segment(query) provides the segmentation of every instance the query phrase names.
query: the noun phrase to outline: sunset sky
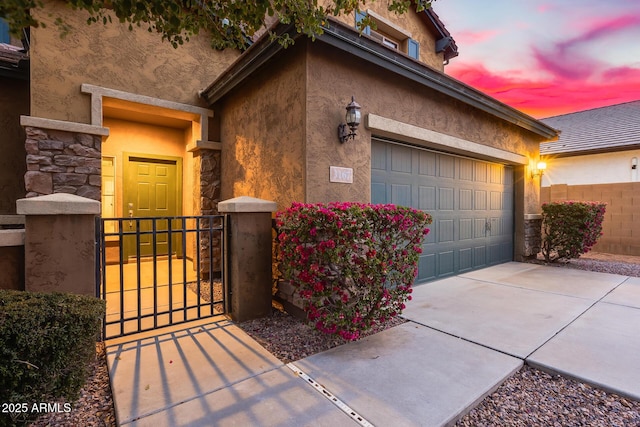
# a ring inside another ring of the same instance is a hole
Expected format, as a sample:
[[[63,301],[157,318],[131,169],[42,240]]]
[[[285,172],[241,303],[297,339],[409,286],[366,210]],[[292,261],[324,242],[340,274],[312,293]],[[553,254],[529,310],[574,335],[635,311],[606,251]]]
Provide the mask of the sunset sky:
[[[445,67],[446,73],[488,94],[509,105],[537,118],[547,117],[640,99],[640,0],[492,0],[488,1],[468,0],[436,0],[432,6],[456,41],[460,54]]]

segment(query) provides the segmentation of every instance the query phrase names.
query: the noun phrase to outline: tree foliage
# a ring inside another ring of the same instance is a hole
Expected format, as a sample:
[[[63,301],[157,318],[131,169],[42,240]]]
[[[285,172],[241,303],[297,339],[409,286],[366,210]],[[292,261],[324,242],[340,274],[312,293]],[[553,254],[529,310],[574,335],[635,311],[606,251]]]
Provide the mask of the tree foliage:
[[[367,0],[329,0],[325,1],[311,0],[255,0],[251,1],[237,0],[58,0],[66,2],[72,10],[83,10],[89,13],[88,24],[108,24],[115,20],[132,28],[137,27],[145,28],[150,32],[156,32],[175,47],[183,44],[201,31],[206,31],[210,34],[212,47],[219,49],[230,48],[246,48],[248,39],[258,31],[268,29],[268,23],[278,20],[286,24],[293,24],[297,32],[314,38],[322,33],[328,16],[336,16],[350,13],[366,5]],[[30,10],[40,9],[46,10],[45,0],[1,0],[0,5],[0,16],[5,18],[13,32],[17,34],[24,27],[40,27],[45,25],[30,14]],[[386,2],[389,10],[399,14],[405,13],[415,3],[411,0],[381,0]],[[416,10],[421,11],[430,6],[432,0],[415,0]],[[56,24],[60,26],[63,33],[71,30],[65,23],[63,18],[57,18]],[[280,36],[280,42],[286,46],[292,43],[292,39],[287,35]],[[373,23],[366,19],[359,24],[361,29]]]

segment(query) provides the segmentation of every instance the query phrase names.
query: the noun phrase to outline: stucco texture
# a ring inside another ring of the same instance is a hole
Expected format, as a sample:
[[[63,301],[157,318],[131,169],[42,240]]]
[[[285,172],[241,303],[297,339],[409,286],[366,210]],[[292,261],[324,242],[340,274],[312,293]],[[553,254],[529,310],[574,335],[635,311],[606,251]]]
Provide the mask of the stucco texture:
[[[305,126],[304,122],[306,94],[306,63],[303,43],[297,43],[294,47],[287,49],[285,58],[277,59],[226,97],[222,103],[220,119],[221,138],[223,142],[222,159],[222,200],[243,196],[255,197],[276,202],[279,210],[288,207],[292,201],[305,201]]]
[[[307,122],[307,151],[314,154],[307,157],[307,200],[319,200],[352,199],[356,194],[359,199],[368,199],[370,192],[370,133],[362,124],[355,140],[341,145],[335,135],[337,124],[344,121],[345,108],[352,94],[362,107],[363,116],[369,113],[378,115],[480,144],[537,159],[541,137],[473,108],[433,90],[346,55],[337,54],[325,45],[318,43],[309,43],[307,66],[308,73]],[[538,195],[539,183],[529,178],[524,172],[525,166],[516,165],[516,186],[522,195],[522,205],[516,207],[516,214],[539,213]],[[354,168],[354,184],[342,190],[338,189],[341,184],[327,184],[329,165]]]
[[[2,151],[0,158],[0,214],[16,214],[16,200],[25,197],[25,192],[24,176],[26,171],[25,130],[19,125],[19,116],[29,113],[29,83],[25,81],[12,79],[1,79],[0,84],[0,144]]]
[[[47,28],[31,29],[31,116],[90,124],[90,97],[80,92],[81,84],[86,83],[187,104],[204,106],[196,93],[216,78],[238,55],[237,51],[227,50],[222,52],[212,49],[205,34],[192,38],[190,42],[175,50],[168,42],[162,42],[160,34],[148,32],[144,27],[129,31],[127,26],[116,22],[107,25],[86,23],[87,14],[80,11],[73,11],[61,1],[47,1],[46,11],[35,10],[36,18],[45,23]],[[55,22],[56,17],[62,17],[66,23],[73,27],[72,31],[63,38]]]

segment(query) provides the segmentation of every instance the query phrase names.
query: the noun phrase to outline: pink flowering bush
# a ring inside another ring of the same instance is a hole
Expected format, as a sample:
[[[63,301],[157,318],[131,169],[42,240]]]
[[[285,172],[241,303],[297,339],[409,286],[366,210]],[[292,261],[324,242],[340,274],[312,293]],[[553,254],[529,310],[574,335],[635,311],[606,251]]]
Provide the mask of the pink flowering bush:
[[[279,231],[280,260],[283,277],[294,285],[303,301],[308,320],[314,323],[316,328],[328,334],[336,334],[348,340],[358,339],[361,332],[402,312],[406,301],[411,299],[412,284],[417,274],[417,265],[423,239],[429,231],[427,227],[431,222],[430,215],[414,209],[392,205],[377,205],[352,203],[306,204],[294,203],[287,211],[277,213],[277,223]]]
[[[566,201],[562,202],[546,203],[542,205],[543,228],[542,252],[547,263],[562,258],[566,259],[577,258],[591,249],[602,235],[602,225],[607,204],[600,202],[586,202]]]

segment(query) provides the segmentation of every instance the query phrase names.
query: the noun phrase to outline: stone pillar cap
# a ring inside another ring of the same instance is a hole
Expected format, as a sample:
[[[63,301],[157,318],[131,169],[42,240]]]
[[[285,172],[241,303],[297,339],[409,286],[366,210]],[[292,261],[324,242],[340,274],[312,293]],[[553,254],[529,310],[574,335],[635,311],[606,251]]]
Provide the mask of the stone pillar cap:
[[[218,203],[218,211],[225,213],[239,213],[275,212],[277,209],[277,203],[275,202],[247,196],[238,197],[223,201]]]
[[[75,215],[88,214],[99,215],[101,211],[100,202],[94,200],[71,194],[65,193],[56,193],[48,195],[16,200],[17,214],[28,215]]]

